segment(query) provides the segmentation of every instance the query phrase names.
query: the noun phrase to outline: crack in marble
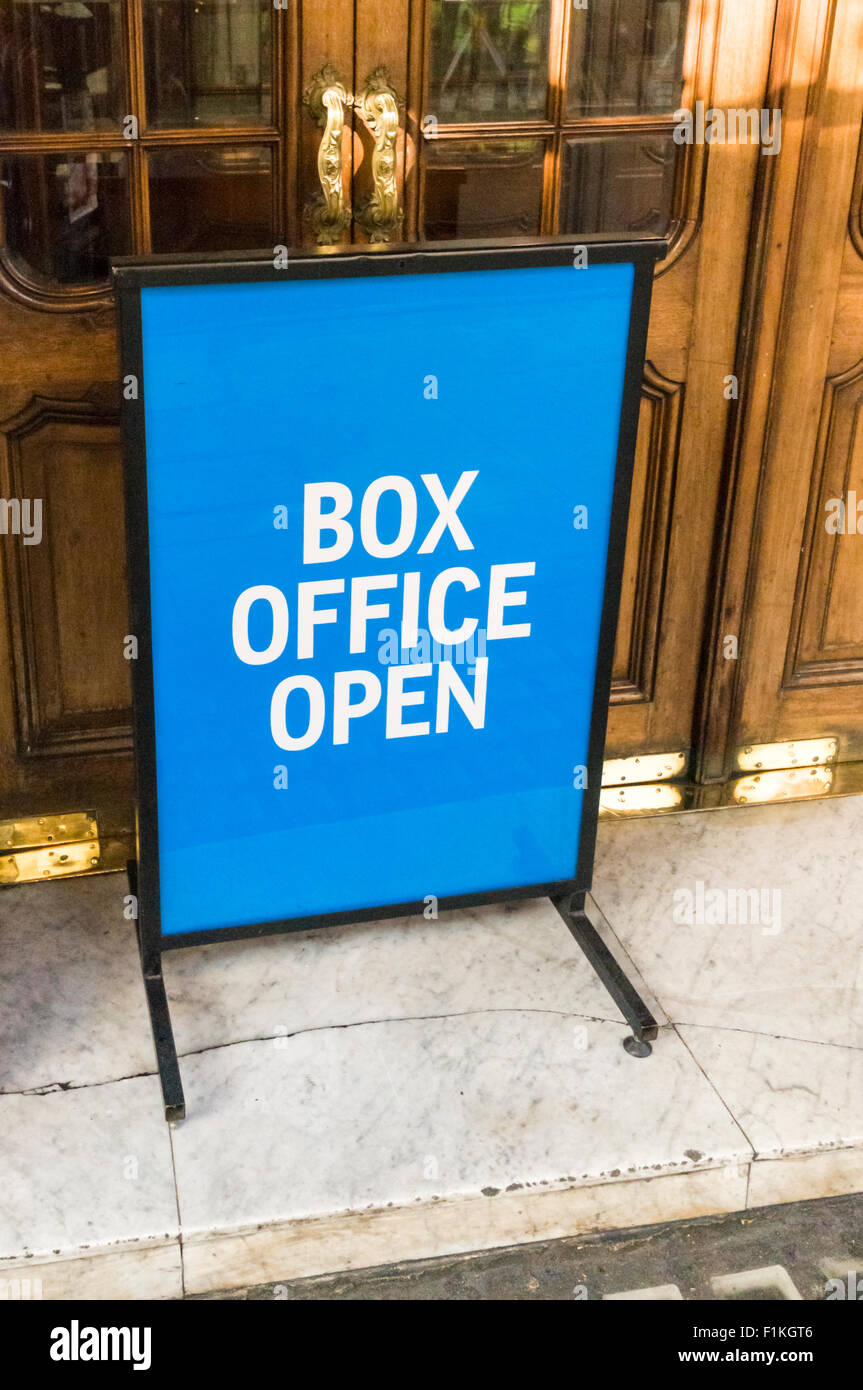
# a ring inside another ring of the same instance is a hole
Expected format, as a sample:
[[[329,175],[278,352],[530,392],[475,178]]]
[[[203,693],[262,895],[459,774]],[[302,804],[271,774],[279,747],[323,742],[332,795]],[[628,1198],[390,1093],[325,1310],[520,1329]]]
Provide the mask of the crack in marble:
[[[183,1238],[183,1228],[176,1157],[172,1132],[173,1126],[169,1124],[168,1129],[172,1176],[177,1215],[177,1236],[181,1297],[186,1298],[186,1273]]]
[[[25,1096],[44,1096],[111,1085],[120,1082],[157,1076],[157,1067],[153,1069],[106,1078],[101,1080],[78,1083],[70,1081],[59,1081],[44,1083],[38,1086],[23,1088],[17,1090],[5,1089],[0,1091],[0,1100],[6,1097]]]
[[[752,1160],[757,1156],[755,1146],[735,1113],[720,1091],[717,1085],[707,1073],[694,1053],[680,1033],[676,1025],[672,1025],[676,1035],[695,1065],[723,1106],[732,1122],[740,1132],[751,1153]],[[748,1177],[747,1179],[747,1192],[748,1190]]]
[[[202,1055],[232,1047],[267,1041],[283,1041],[309,1034],[394,1023],[406,1023],[432,1021],[444,1021],[457,1018],[499,1014],[539,1014],[591,1023],[616,1024],[624,1028],[628,1026],[623,1019],[549,1009],[511,1007],[467,1010],[441,1014],[395,1016],[310,1026],[287,1033],[265,1034],[233,1039],[186,1051],[178,1051],[178,1060]],[[5,1096],[39,1096],[114,1084],[119,1082],[158,1075],[157,1067],[149,1070],[87,1082],[77,1083],[71,1081],[43,1083],[42,1085],[14,1090],[0,1090],[0,1100]]]
[[[779,1033],[774,1033],[738,1026],[725,1025],[718,1023],[699,1023],[680,1019],[670,1020],[675,1029],[680,1027],[743,1034],[748,1036],[765,1038],[777,1041],[787,1041],[821,1047],[863,1052],[863,1045],[836,1042],[819,1039],[802,1037]]]
[[[800,1092],[810,1095],[813,1099],[820,1100],[820,1095],[813,1088],[806,1086],[801,1083],[790,1084],[785,1086],[774,1086],[769,1077],[765,1075],[763,1078],[765,1084],[770,1092],[774,1094],[788,1094],[794,1092]]]

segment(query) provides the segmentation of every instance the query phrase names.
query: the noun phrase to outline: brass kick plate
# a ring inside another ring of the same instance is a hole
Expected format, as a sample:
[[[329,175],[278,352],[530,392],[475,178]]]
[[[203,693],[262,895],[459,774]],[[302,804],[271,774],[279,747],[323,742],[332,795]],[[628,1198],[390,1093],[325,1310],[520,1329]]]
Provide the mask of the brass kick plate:
[[[680,788],[670,783],[648,783],[639,785],[608,787],[601,792],[600,801],[600,814],[613,815],[655,814],[683,809],[683,796]]]
[[[806,799],[830,793],[833,782],[833,768],[821,766],[807,766],[762,772],[733,782],[733,804],[756,804],[795,799]]]
[[[683,795],[679,786],[673,785],[674,780],[685,776],[687,764],[686,750],[667,753],[637,755],[626,758],[606,760],[603,765],[600,814],[616,816],[654,814],[683,809]]]
[[[683,776],[686,770],[687,756],[685,751],[663,754],[646,754],[620,759],[611,759],[603,762],[602,781],[603,788],[625,785],[652,783],[659,781],[666,781]]]
[[[123,867],[128,856],[128,846],[125,840],[115,835],[100,839],[97,818],[92,812],[75,812],[19,818],[15,820],[0,821],[0,885],[8,885],[80,874],[105,872]]]
[[[838,739],[829,737],[764,744],[747,745],[737,750],[736,759],[737,768],[743,772],[757,772],[820,766],[836,761],[838,754]]]
[[[93,814],[81,812],[24,818],[17,820],[0,821],[0,854],[10,850],[26,849],[61,843],[80,841],[98,836],[98,824]]]
[[[50,877],[57,877],[91,871],[101,864],[101,852],[98,839],[49,847],[24,850],[17,853],[0,855],[0,884],[20,883]]]

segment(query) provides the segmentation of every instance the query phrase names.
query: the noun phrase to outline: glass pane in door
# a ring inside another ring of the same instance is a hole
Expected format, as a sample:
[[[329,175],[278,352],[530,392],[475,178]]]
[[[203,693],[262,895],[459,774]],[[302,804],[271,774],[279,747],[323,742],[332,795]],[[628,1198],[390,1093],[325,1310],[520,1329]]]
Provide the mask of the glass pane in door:
[[[6,243],[15,258],[38,282],[79,286],[108,280],[111,257],[130,253],[130,236],[127,155],[121,151],[61,154],[12,154],[2,158],[3,206]]]
[[[424,235],[429,239],[484,238],[540,233],[541,219],[545,141],[527,138],[509,139],[496,138],[485,140],[458,140],[426,141],[424,152],[423,206]]]
[[[585,9],[573,7],[571,16],[567,113],[572,116],[674,113],[680,102],[683,82],[682,65],[689,0],[591,0]]]
[[[174,148],[150,151],[147,157],[149,174],[152,248],[154,252],[197,252],[259,249],[272,246],[272,149],[263,147]]]
[[[610,136],[606,137],[566,140],[563,149],[560,231],[578,234],[598,233],[644,235],[663,235],[669,224],[673,197],[676,155],[679,148],[670,136]]]
[[[40,3],[36,0],[0,0],[0,130],[69,131],[108,129],[118,131],[123,113],[122,9],[116,0],[64,0],[60,3]]]
[[[431,0],[431,54],[427,114],[434,114],[440,123],[477,122],[544,117],[546,110],[548,83],[550,0],[529,0],[519,4],[509,0]]]
[[[157,128],[269,125],[272,119],[271,64],[271,24],[274,11],[272,0],[144,0],[144,52],[148,127]]]

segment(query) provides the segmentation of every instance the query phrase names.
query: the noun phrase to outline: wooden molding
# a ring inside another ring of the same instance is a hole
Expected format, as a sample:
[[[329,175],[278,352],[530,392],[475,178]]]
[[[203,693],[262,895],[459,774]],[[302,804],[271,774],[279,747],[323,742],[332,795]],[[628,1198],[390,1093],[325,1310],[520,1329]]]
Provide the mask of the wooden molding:
[[[611,704],[649,702],[654,696],[657,654],[661,627],[685,385],[662,375],[651,361],[646,363],[643,383],[620,617],[618,627]]]

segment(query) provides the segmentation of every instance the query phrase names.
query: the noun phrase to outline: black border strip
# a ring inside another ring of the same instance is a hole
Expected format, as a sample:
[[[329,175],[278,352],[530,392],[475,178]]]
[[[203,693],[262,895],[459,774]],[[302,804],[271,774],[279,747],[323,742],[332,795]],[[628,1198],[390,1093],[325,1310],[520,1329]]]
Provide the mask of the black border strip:
[[[655,239],[621,242],[567,238],[515,240],[477,243],[435,243],[349,252],[313,251],[289,252],[285,268],[275,268],[273,252],[265,251],[247,256],[157,257],[118,260],[114,267],[123,385],[122,427],[131,631],[138,639],[138,656],[133,662],[133,724],[136,772],[138,929],[145,974],[159,970],[160,954],[167,949],[421,914],[424,902],[406,902],[318,915],[166,935],[161,934],[154,694],[151,630],[144,379],[140,290],[144,288],[366,276],[571,265],[575,246],[587,246],[589,264],[627,262],[634,265],[634,281],[588,751],[588,779],[583,802],[575,878],[438,898],[439,910],[588,891],[591,885],[601,787],[601,776],[638,420],[638,410],[655,262],[667,253],[667,241]],[[129,376],[138,382],[135,397],[127,400]]]
[[[625,557],[625,549],[639,416],[639,408],[648,329],[653,278],[651,268],[636,264],[622,396],[618,448],[611,512],[606,570],[588,748],[588,782],[583,803],[576,876],[579,889],[591,890],[600,802],[602,770],[608,718],[614,653]]]
[[[268,282],[286,279],[324,279],[380,275],[454,272],[459,270],[502,269],[573,264],[574,247],[586,247],[589,264],[625,262],[652,266],[667,253],[667,241],[653,237],[613,243],[602,239],[555,238],[515,238],[473,243],[456,241],[370,247],[349,251],[320,248],[287,253],[285,268],[276,269],[272,251],[255,252],[239,258],[235,255],[189,255],[180,260],[170,255],[118,258],[113,262],[114,280],[120,289],[241,282]]]

